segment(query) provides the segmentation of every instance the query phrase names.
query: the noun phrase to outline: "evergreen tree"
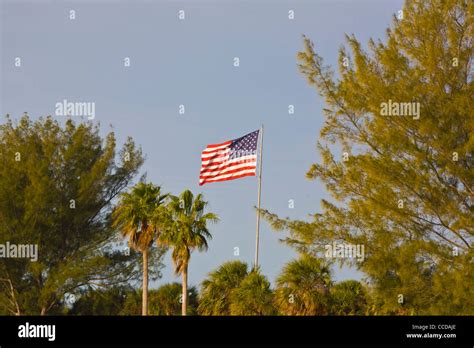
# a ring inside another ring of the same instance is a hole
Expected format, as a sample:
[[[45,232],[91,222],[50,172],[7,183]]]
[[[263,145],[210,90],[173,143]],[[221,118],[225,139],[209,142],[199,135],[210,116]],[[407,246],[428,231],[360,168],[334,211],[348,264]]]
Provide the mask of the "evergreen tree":
[[[473,265],[474,209],[474,95],[472,64],[474,52],[474,5],[470,0],[450,0],[444,1],[410,0],[405,3],[402,16],[395,16],[385,42],[370,40],[366,51],[354,36],[346,36],[351,53],[345,47],[341,48],[339,59],[339,78],[323,62],[309,38],[304,37],[304,50],[298,54],[300,71],[326,101],[325,122],[318,145],[322,161],[311,166],[307,174],[308,179],[321,179],[336,201],[322,200],[323,213],[315,214],[313,222],[289,221],[265,211],[265,216],[277,229],[284,228],[291,230],[287,242],[299,250],[311,253],[322,253],[324,245],[335,242],[365,245],[365,260],[355,265],[366,274],[379,304],[378,313],[421,314],[474,314],[474,269]]]
[[[130,280],[138,275],[136,267],[137,256],[134,252],[128,256],[110,247],[116,235],[110,224],[111,205],[114,199],[129,183],[143,162],[142,154],[130,138],[126,141],[119,153],[120,160],[116,160],[116,142],[114,134],[110,132],[103,140],[99,134],[99,127],[89,123],[76,124],[69,120],[63,125],[49,117],[33,121],[26,115],[15,123],[7,116],[6,122],[0,126],[0,243],[38,245],[38,260],[35,262],[25,258],[0,258],[0,308],[13,315],[60,313],[65,294],[77,292],[85,286],[110,285]]]

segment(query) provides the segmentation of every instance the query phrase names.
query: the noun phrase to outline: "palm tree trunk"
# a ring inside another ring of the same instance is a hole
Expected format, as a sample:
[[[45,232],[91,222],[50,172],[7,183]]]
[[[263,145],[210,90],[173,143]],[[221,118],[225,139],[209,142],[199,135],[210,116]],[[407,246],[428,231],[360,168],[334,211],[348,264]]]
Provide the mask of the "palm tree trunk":
[[[182,274],[182,315],[185,316],[187,315],[187,290],[188,276],[187,271],[188,273],[188,267],[189,266],[185,265]]]
[[[142,315],[144,316],[148,315],[148,248],[145,248],[143,252],[143,277],[142,298]]]

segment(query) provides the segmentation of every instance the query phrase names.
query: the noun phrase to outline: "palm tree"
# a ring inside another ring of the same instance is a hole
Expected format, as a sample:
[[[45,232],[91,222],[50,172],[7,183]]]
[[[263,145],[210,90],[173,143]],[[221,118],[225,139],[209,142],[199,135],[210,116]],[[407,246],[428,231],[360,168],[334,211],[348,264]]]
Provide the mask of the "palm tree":
[[[231,294],[234,289],[238,288],[248,274],[246,263],[239,261],[224,262],[217,270],[209,273],[208,278],[203,281],[201,285],[201,293],[199,303],[198,311],[200,315],[230,315]]]
[[[273,301],[273,293],[270,287],[270,283],[265,276],[261,274],[259,269],[255,268],[249,273],[241,283],[239,287],[235,289],[231,292],[231,296],[230,315],[274,315],[276,312]]]
[[[367,302],[368,294],[363,284],[355,280],[348,280],[337,283],[330,289],[331,300],[331,314],[336,315],[364,315],[368,307]]]
[[[203,200],[203,196],[199,193],[195,198],[191,191],[185,190],[178,196],[170,196],[170,200],[167,206],[167,222],[161,225],[163,226],[159,239],[162,244],[173,248],[172,257],[175,267],[175,273],[182,276],[182,315],[187,315],[187,299],[188,267],[192,251],[196,249],[200,251],[204,251],[208,249],[208,239],[213,238],[206,225],[210,222],[218,222],[218,216],[212,213],[205,213],[205,209],[208,203]]]
[[[331,285],[331,272],[330,265],[322,260],[303,253],[299,259],[289,262],[283,269],[276,281],[277,286],[275,300],[280,312],[287,315],[324,315],[328,313],[329,299],[329,289]]]
[[[129,239],[129,246],[134,249],[142,253],[143,259],[143,277],[142,300],[142,315],[148,315],[148,255],[149,249],[152,244],[157,232],[157,225],[152,221],[156,221],[158,216],[161,216],[163,209],[163,204],[168,194],[161,194],[161,186],[156,186],[151,183],[140,182],[128,192],[121,194],[120,200],[113,213],[113,226],[121,230],[122,234]]]

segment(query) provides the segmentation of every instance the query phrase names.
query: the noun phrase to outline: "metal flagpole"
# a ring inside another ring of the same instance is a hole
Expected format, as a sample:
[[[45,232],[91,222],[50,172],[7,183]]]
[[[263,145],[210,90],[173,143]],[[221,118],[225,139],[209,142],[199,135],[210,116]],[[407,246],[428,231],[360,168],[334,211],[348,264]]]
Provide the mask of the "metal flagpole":
[[[255,268],[259,267],[258,266],[259,248],[259,238],[260,216],[261,193],[262,170],[263,154],[263,134],[264,130],[263,123],[260,130],[260,155],[259,164],[258,187],[258,199],[257,204],[258,208],[257,213],[256,234],[256,238],[255,261]]]

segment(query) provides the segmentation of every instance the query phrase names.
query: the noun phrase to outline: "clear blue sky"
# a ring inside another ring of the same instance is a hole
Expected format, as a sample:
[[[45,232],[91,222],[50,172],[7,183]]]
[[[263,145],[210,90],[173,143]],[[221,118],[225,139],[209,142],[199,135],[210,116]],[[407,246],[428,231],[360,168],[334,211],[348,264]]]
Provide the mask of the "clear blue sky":
[[[302,33],[310,37],[326,63],[335,66],[339,47],[344,41],[344,33],[353,34],[365,44],[370,37],[383,39],[394,13],[402,8],[402,0],[269,1],[22,1],[1,0],[1,43],[0,114],[19,118],[26,110],[32,118],[54,114],[56,103],[62,100],[96,102],[96,120],[101,123],[104,135],[113,126],[120,144],[128,136],[132,136],[147,156],[142,172],[146,171],[148,180],[163,186],[164,190],[176,194],[187,188],[202,193],[210,203],[210,209],[221,217],[221,223],[210,227],[214,237],[207,253],[193,253],[190,267],[190,283],[196,285],[212,270],[225,261],[237,258],[252,264],[254,255],[257,180],[253,177],[199,187],[200,152],[206,145],[236,138],[265,125],[262,207],[282,216],[306,219],[309,214],[320,210],[320,199],[329,197],[321,183],[308,181],[304,176],[311,164],[319,160],[316,144],[323,121],[322,100],[297,71],[296,53],[302,49]],[[295,256],[294,252],[277,240],[285,234],[273,232],[265,221],[261,227],[260,261],[263,272],[273,282],[283,265]],[[360,278],[361,274],[353,270],[335,268],[336,279]],[[180,279],[173,276],[170,258],[168,254],[163,278],[155,285]],[[296,114],[288,115],[288,104],[294,104]],[[179,9],[185,10],[186,20],[178,20]],[[233,57],[240,57],[240,68],[233,67]],[[21,69],[14,66],[15,56],[22,59]],[[69,10],[76,10],[76,20],[69,20]],[[130,56],[131,67],[125,68],[122,61]],[[289,9],[295,10],[295,20],[288,20]],[[179,104],[185,105],[185,115],[178,114]],[[234,247],[240,247],[240,257],[233,256]],[[294,210],[287,207],[290,199],[294,200]]]

